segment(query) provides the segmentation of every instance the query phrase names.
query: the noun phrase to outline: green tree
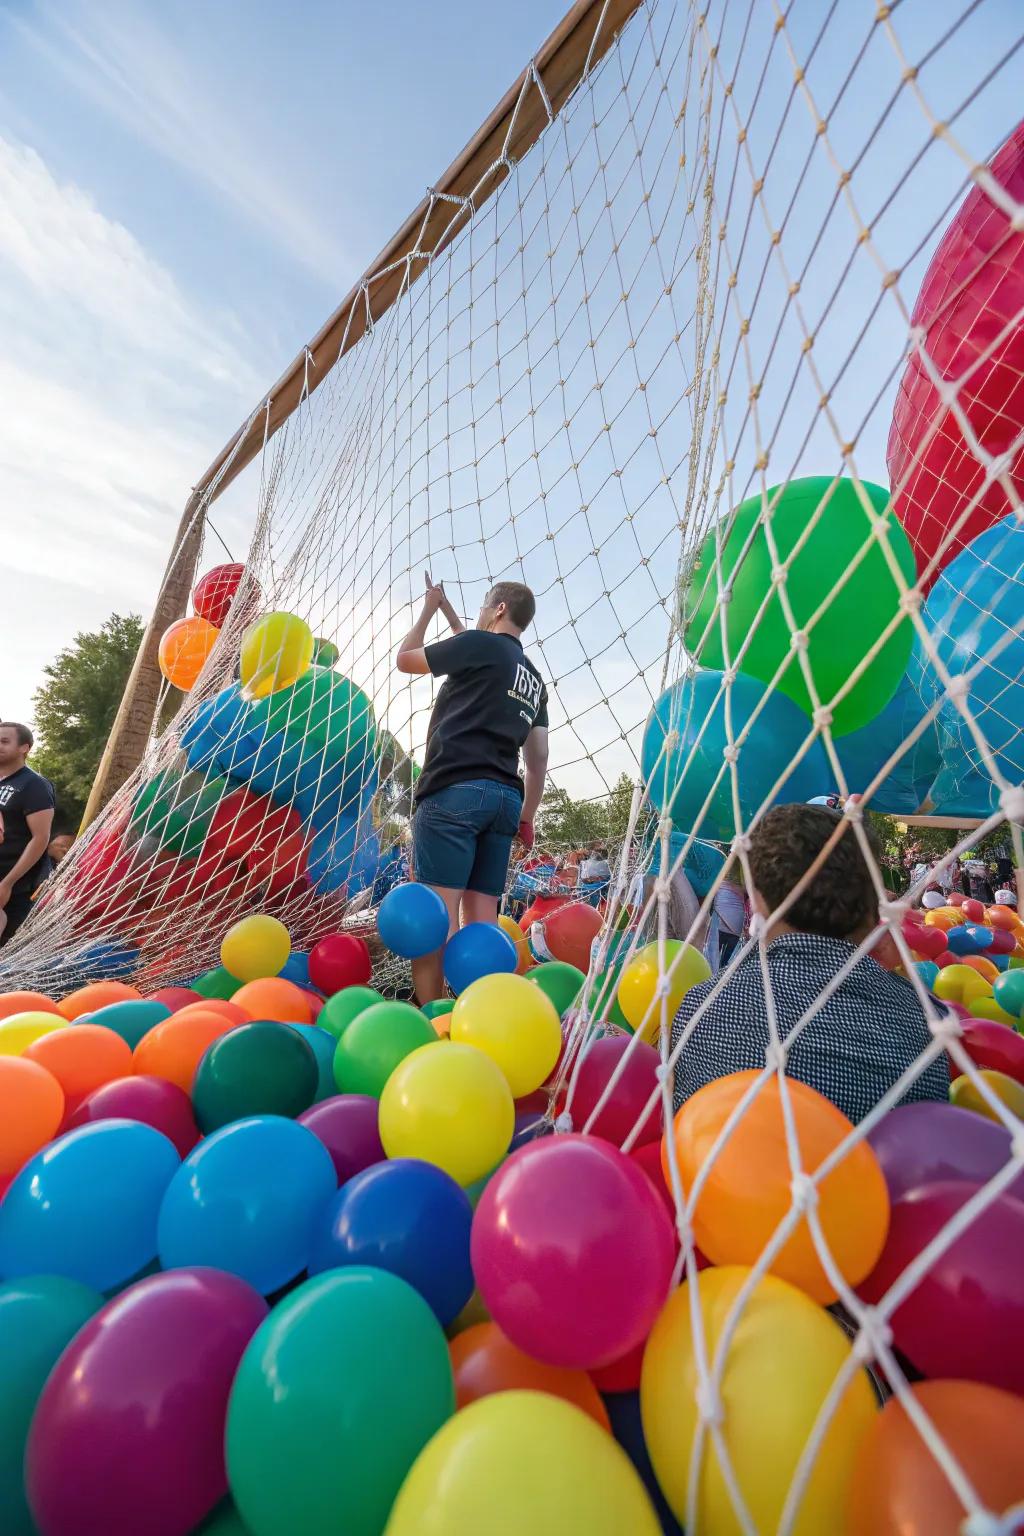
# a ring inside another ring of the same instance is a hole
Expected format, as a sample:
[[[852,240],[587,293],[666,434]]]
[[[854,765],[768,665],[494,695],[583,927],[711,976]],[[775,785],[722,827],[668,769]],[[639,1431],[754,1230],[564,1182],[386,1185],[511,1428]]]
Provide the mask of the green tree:
[[[75,830],[84,810],[93,779],[144,630],[139,616],[114,614],[96,631],[80,633],[44,670],[44,681],[34,695],[34,715],[39,739],[31,760],[32,766],[55,783],[58,821]]]
[[[622,773],[607,796],[590,799],[574,799],[563,787],[549,785],[544,793],[538,817],[538,838],[555,848],[585,846],[596,841],[614,844],[622,841],[628,827],[634,784],[628,774]],[[636,832],[641,833],[650,813],[649,808],[643,806],[637,824]]]

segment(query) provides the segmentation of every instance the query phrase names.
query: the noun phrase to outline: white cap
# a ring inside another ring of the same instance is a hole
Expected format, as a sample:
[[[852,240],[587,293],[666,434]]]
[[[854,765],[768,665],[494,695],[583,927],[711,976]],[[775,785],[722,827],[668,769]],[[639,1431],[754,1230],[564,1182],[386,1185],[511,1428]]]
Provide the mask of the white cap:
[[[1005,888],[995,891],[995,903],[1001,905],[1016,905],[1017,898],[1015,892]]]
[[[946,900],[941,892],[926,891],[922,898],[922,906],[927,909],[932,910],[946,905]]]

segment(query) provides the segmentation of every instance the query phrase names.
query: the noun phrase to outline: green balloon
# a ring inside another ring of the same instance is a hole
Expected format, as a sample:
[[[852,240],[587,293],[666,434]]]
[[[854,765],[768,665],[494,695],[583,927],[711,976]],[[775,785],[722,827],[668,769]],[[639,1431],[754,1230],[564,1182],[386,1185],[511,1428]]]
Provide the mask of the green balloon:
[[[339,1040],[334,1059],[335,1081],[340,1092],[361,1094],[379,1098],[390,1075],[401,1060],[422,1045],[439,1042],[436,1032],[417,1007],[401,1002],[382,1002],[363,1009],[344,1031]]]
[[[404,1280],[380,1270],[357,1266],[332,1270],[310,1279],[280,1302],[254,1335],[239,1365],[229,1402],[225,1440],[229,1485],[243,1520],[256,1536],[381,1536],[392,1503],[418,1452],[456,1409],[448,1342],[428,1305]]]
[[[439,1016],[447,1014],[453,1011],[455,1004],[455,999],[442,998],[430,1001],[423,1005],[421,1011],[428,1019],[433,1020]]]
[[[370,756],[375,747],[376,729],[372,706],[367,695],[348,679],[324,666],[311,666],[293,686],[276,691],[257,703],[253,710],[253,727],[265,723],[268,732],[284,732],[289,741],[300,741],[307,746],[330,751],[333,756],[365,758]]]
[[[195,1532],[195,1536],[250,1536],[249,1528],[244,1524],[235,1506],[230,1500],[226,1500],[217,1509]]]
[[[329,997],[317,1018],[317,1024],[339,1038],[355,1017],[368,1007],[385,1001],[383,995],[371,987],[363,985],[352,985]]]
[[[622,965],[613,965],[592,979],[587,990],[587,1002],[589,1015],[593,1021],[612,1023],[633,1032],[618,1003],[617,994]]]
[[[829,501],[790,564],[785,587],[797,626],[807,627],[809,663],[822,704],[829,704],[899,611],[899,590],[881,547],[875,542],[854,569],[854,563],[872,528],[853,481],[822,476],[798,479],[767,491],[769,506],[778,494],[770,522],[780,558],[784,562],[802,539],[831,487]],[[721,614],[717,613],[716,538],[722,538],[721,563],[722,579],[731,578],[731,597],[725,610],[731,659],[750,637],[738,669],[768,685],[782,662],[789,661],[776,686],[810,716],[812,704],[778,591],[772,589],[773,560],[763,526],[756,526],[764,505],[759,493],[741,504],[733,516],[709,532],[687,577],[680,601],[686,647],[702,666],[723,669],[728,665],[722,643]],[[873,720],[893,696],[909,661],[913,631],[906,617],[889,636],[848,694],[833,709],[832,733],[840,736]],[[909,586],[917,577],[910,541],[889,506],[889,493],[875,484],[860,482],[875,511],[885,515],[889,546]],[[813,617],[824,602],[829,604],[817,619]],[[841,587],[837,584],[848,571],[852,573]]]
[[[71,1279],[54,1276],[35,1276],[10,1280],[0,1286],[0,1530],[7,1536],[35,1536],[36,1530],[25,1499],[23,1462],[29,1427],[40,1393],[52,1368],[71,1339],[104,1302],[101,1294]]]
[[[340,657],[340,651],[335,643],[323,637],[316,637],[314,641],[314,648],[313,663],[318,666],[329,669],[335,667]]]
[[[230,1000],[243,983],[221,966],[202,974],[188,985],[202,996],[211,999]]]
[[[288,1025],[270,1021],[257,1021],[235,1027],[214,1041],[201,1058],[193,1080],[192,1101],[197,1122],[204,1134],[248,1115],[274,1114],[293,1118],[312,1105],[318,1092],[319,1074],[315,1053],[305,1039]]]
[[[576,967],[566,962],[554,960],[542,963],[530,969],[525,978],[539,988],[554,1005],[561,1017],[574,1005],[585,980],[584,973]]]
[[[136,837],[151,836],[168,852],[192,857],[201,852],[217,805],[230,788],[225,778],[207,778],[203,772],[191,771],[181,774],[167,769],[145,785],[136,799],[130,818],[130,829]]]

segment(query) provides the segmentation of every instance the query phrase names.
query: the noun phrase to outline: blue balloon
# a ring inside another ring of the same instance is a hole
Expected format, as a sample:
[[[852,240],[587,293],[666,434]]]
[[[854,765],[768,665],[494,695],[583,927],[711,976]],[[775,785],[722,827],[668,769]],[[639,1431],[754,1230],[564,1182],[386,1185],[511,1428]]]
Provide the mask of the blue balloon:
[[[279,973],[279,977],[290,981],[297,985],[307,989],[312,987],[309,974],[309,956],[308,952],[292,949],[284,966]]]
[[[939,973],[939,967],[935,962],[927,960],[913,962],[914,968],[921,978],[926,988],[932,989]]]
[[[806,715],[786,696],[741,673],[736,676],[730,690],[733,738],[739,737],[757,708],[763,706],[739,751],[737,763],[741,825],[737,827],[733,809],[731,771],[722,764],[728,744],[723,673],[708,669],[682,679],[661,695],[647,720],[642,745],[642,769],[651,799],[685,834],[696,828],[707,838],[729,840],[746,827],[771,793],[777,778],[783,780],[771,803],[804,802],[831,789],[833,776],[820,740],[815,740],[799,764],[794,757],[813,729]],[[666,739],[675,731],[678,743],[666,748]],[[710,791],[711,795],[706,812],[701,810]]]
[[[112,1029],[134,1050],[145,1034],[157,1024],[170,1017],[172,1010],[155,999],[127,999],[104,1007],[79,1017],[74,1022],[78,1024],[95,1024]]]
[[[169,1139],[151,1126],[127,1120],[113,1119],[88,1124],[59,1137],[29,1161],[12,1182],[0,1207],[0,1275],[6,1278],[34,1274],[61,1275],[103,1292],[128,1281],[153,1259],[157,1251],[157,1222],[162,1199],[179,1169],[180,1157]]]
[[[109,980],[131,975],[137,965],[139,953],[138,949],[115,941],[95,941],[76,954],[68,957],[65,964],[75,972],[79,984],[92,980]]]
[[[726,854],[714,844],[697,838],[691,845],[684,862],[683,870],[697,896],[702,900],[712,887],[726,863]],[[670,855],[673,865],[686,842],[685,835],[674,830],[670,835]],[[656,874],[661,862],[656,858],[653,869]]]
[[[947,948],[952,954],[969,956],[981,954],[990,947],[993,941],[993,930],[973,924],[960,924],[947,931]]]
[[[934,688],[919,641],[915,638],[906,674],[886,707],[871,722],[836,740],[835,746],[850,792],[862,793],[899,744],[906,741],[926,714],[932,702]],[[934,718],[881,782],[868,803],[873,811],[891,814],[914,814],[926,799],[940,766],[940,735]]]
[[[469,1300],[474,1283],[470,1259],[471,1204],[465,1192],[442,1169],[420,1160],[401,1158],[378,1163],[349,1179],[332,1201],[318,1229],[309,1266],[311,1275],[336,1267],[364,1265],[390,1272],[409,1283],[429,1304],[443,1327],[453,1320]]]
[[[428,886],[415,883],[396,885],[385,897],[380,906],[377,918],[378,931],[383,944],[397,956],[412,959],[434,953],[444,945],[448,936],[449,920],[448,911],[441,897]]]
[[[482,976],[500,972],[515,972],[518,961],[516,949],[511,939],[497,926],[481,922],[474,922],[459,929],[448,941],[445,947],[443,964],[446,981],[456,995]]]
[[[333,825],[316,832],[310,841],[307,874],[315,889],[321,892],[335,891],[347,884],[353,869],[357,851],[360,823],[335,821]]]
[[[314,1227],[337,1186],[333,1163],[323,1143],[303,1125],[280,1116],[264,1115],[235,1121],[204,1138],[186,1158],[167,1189],[159,1215],[158,1246],[163,1268],[206,1265],[238,1275],[266,1295],[275,1291],[306,1269]]]
[[[289,1027],[301,1034],[310,1046],[316,1059],[318,1072],[318,1085],[314,1103],[337,1094],[333,1070],[334,1057],[337,1046],[337,1038],[324,1028],[314,1025],[291,1023]]]

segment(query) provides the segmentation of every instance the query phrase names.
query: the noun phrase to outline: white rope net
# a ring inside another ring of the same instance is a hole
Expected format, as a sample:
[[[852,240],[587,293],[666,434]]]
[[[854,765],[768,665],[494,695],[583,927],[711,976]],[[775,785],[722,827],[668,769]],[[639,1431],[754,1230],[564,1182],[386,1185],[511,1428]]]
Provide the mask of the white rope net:
[[[852,1377],[874,1361],[948,1480],[973,1536],[1015,1530],[1013,1516],[990,1510],[912,1391],[888,1323],[916,1282],[1024,1172],[1023,1125],[964,1050],[960,1020],[928,990],[904,934],[903,917],[936,871],[892,898],[873,851],[865,810],[972,817],[937,872],[1001,825],[1019,867],[1024,806],[1021,473],[1024,433],[1024,131],[1018,128],[1020,23],[1012,7],[953,0],[928,6],[650,1],[491,197],[451,204],[451,240],[408,261],[400,297],[273,437],[242,482],[258,509],[243,581],[211,657],[176,718],[47,888],[45,903],[3,956],[16,985],[60,991],[94,975],[129,974],[144,991],[217,965],[221,933],[243,911],[275,910],[302,948],[343,923],[368,932],[380,893],[397,875],[432,699],[432,680],[401,677],[392,663],[429,569],[470,622],[495,579],[525,580],[537,594],[538,620],[526,640],[551,695],[551,781],[579,800],[603,804],[626,775],[626,816],[607,828],[613,874],[591,975],[604,972],[623,917],[626,961],[646,938],[658,939],[662,977],[651,1006],[663,1066],[653,1103],[671,1124],[674,1067],[749,955],[759,957],[766,1002],[767,1056],[691,1188],[666,1142],[697,1346],[697,1432],[679,1456],[716,1458],[740,1533],[760,1530],[733,1458],[723,1386],[744,1307],[801,1221],[856,1336],[770,1529],[802,1531],[800,1507],[826,1430]],[[868,1307],[835,1263],[814,1203],[823,1180],[946,1052],[1008,1133],[1006,1162],[931,1239],[885,1296]],[[819,1167],[805,1168],[786,1058],[856,963],[891,940],[928,1020],[933,1041]],[[781,1095],[793,1204],[742,1286],[712,1350],[704,1348],[692,1218],[721,1147],[769,1085]],[[772,803],[852,794],[827,848],[769,920],[759,919],[672,1042],[673,939],[700,940],[725,880],[752,886],[750,835]],[[780,1033],[764,938],[844,837],[856,840],[874,875],[879,921],[785,1039]],[[241,638],[257,613],[294,613],[335,648],[311,679],[250,704],[234,682]],[[550,1118],[586,1131],[572,1116],[580,1065],[608,1019],[609,1004],[576,1012]],[[688,932],[670,932],[672,883],[710,843],[721,851]],[[685,1528],[713,1535],[696,1474],[689,1478]],[[400,989],[404,969],[378,949],[376,983]]]

